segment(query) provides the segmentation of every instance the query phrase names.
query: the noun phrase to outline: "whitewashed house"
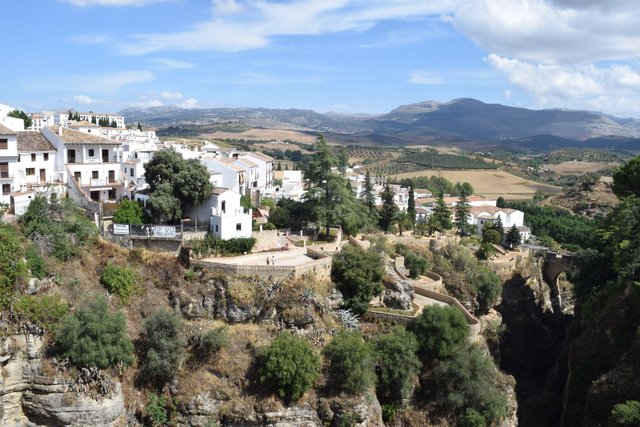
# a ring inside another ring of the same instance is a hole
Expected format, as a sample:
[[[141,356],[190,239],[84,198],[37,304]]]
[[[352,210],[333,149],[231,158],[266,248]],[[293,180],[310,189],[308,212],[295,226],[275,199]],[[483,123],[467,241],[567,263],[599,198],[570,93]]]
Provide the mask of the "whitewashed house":
[[[95,201],[116,201],[124,195],[124,187],[121,163],[121,149],[122,143],[95,135],[59,126],[43,128],[42,132],[45,137],[56,149],[55,171],[61,174],[62,181],[75,188],[79,187],[86,196]]]
[[[55,165],[56,151],[52,144],[38,131],[24,131],[17,134],[17,145],[18,157],[17,174],[19,185],[21,192],[26,187],[43,186],[55,182]]]
[[[239,153],[238,158],[241,162],[245,159],[249,160],[256,165],[257,169],[255,176],[250,180],[248,185],[252,192],[256,192],[262,194],[270,192],[273,182],[273,158],[265,154],[254,152],[249,152],[247,153]]]
[[[472,206],[470,209],[469,224],[475,225],[478,233],[481,234],[485,225],[490,224],[494,224],[500,217],[505,233],[515,225],[521,235],[522,242],[528,240],[531,234],[529,228],[524,225],[524,213],[518,210],[507,208],[499,208],[494,206],[487,205],[483,206]]]
[[[0,202],[10,204],[10,194],[18,189],[15,182],[18,163],[17,132],[13,131],[0,123]]]
[[[197,220],[199,224],[209,222],[209,231],[214,237],[222,239],[241,238],[252,237],[252,209],[245,210],[240,203],[241,195],[226,188],[217,187],[213,189],[211,197],[198,206],[190,209],[186,213],[193,223]]]
[[[303,175],[302,171],[296,170],[290,170],[288,171],[283,171],[282,185],[275,194],[275,199],[285,198],[289,198],[293,200],[301,201],[306,191],[304,189]]]

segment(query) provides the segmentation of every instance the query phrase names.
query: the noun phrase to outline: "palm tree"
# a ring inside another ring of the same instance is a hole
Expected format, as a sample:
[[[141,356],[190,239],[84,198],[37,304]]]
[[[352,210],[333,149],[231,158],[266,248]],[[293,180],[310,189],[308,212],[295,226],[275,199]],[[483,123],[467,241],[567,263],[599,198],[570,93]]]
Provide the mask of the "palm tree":
[[[398,225],[399,233],[400,236],[403,236],[403,231],[407,228],[411,226],[411,215],[406,211],[402,211],[398,210],[394,215],[392,221]]]

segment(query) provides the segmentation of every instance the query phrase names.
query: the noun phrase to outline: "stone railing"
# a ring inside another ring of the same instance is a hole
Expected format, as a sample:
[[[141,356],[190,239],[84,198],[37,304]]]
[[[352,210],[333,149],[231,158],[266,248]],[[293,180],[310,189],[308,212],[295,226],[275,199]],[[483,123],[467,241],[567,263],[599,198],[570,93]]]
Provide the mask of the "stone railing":
[[[423,275],[432,280],[433,283],[431,285],[435,288],[441,288],[443,285],[443,280],[441,276],[433,272],[429,272],[424,273]]]
[[[463,314],[468,323],[472,325],[476,325],[479,324],[479,320],[472,315],[457,299],[451,296],[439,293],[425,289],[419,286],[414,286],[415,293],[426,297],[435,300],[443,302],[447,304],[455,307],[462,311]]]

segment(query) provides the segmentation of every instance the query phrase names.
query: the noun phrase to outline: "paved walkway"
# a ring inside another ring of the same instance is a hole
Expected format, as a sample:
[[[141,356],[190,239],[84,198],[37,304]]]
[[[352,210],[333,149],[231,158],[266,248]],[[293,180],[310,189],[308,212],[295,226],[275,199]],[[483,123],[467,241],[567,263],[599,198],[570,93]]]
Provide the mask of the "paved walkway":
[[[290,245],[288,250],[278,251],[262,252],[230,257],[218,257],[208,258],[202,261],[224,264],[253,266],[256,265],[267,265],[267,257],[269,260],[269,265],[282,266],[297,266],[306,264],[314,259],[306,255],[306,248],[297,247]],[[276,264],[272,264],[274,260]]]

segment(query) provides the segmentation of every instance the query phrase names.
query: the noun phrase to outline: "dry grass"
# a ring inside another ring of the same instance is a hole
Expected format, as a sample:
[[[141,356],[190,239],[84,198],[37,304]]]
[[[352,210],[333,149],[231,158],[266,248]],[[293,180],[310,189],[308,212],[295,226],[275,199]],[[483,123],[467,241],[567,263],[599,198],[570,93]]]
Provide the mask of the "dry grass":
[[[619,166],[619,163],[613,162],[600,162],[578,161],[568,161],[557,164],[544,165],[544,167],[560,175],[581,175],[592,172],[596,172],[604,168]]]
[[[425,170],[423,171],[400,174],[395,176],[396,179],[409,178],[421,176],[440,176],[452,182],[468,182],[475,188],[475,194],[484,196],[490,198],[495,198],[501,195],[510,199],[515,199],[530,198],[539,190],[549,193],[557,193],[561,191],[561,188],[524,179],[515,175],[503,171],[487,170]]]
[[[316,138],[315,136],[300,132],[291,130],[267,129],[251,129],[243,132],[228,132],[216,131],[216,132],[203,135],[203,137],[218,139],[235,139],[258,140],[270,141],[275,140],[283,140],[288,139],[294,141],[308,144],[312,144]],[[291,149],[295,149],[293,146],[287,145]]]

